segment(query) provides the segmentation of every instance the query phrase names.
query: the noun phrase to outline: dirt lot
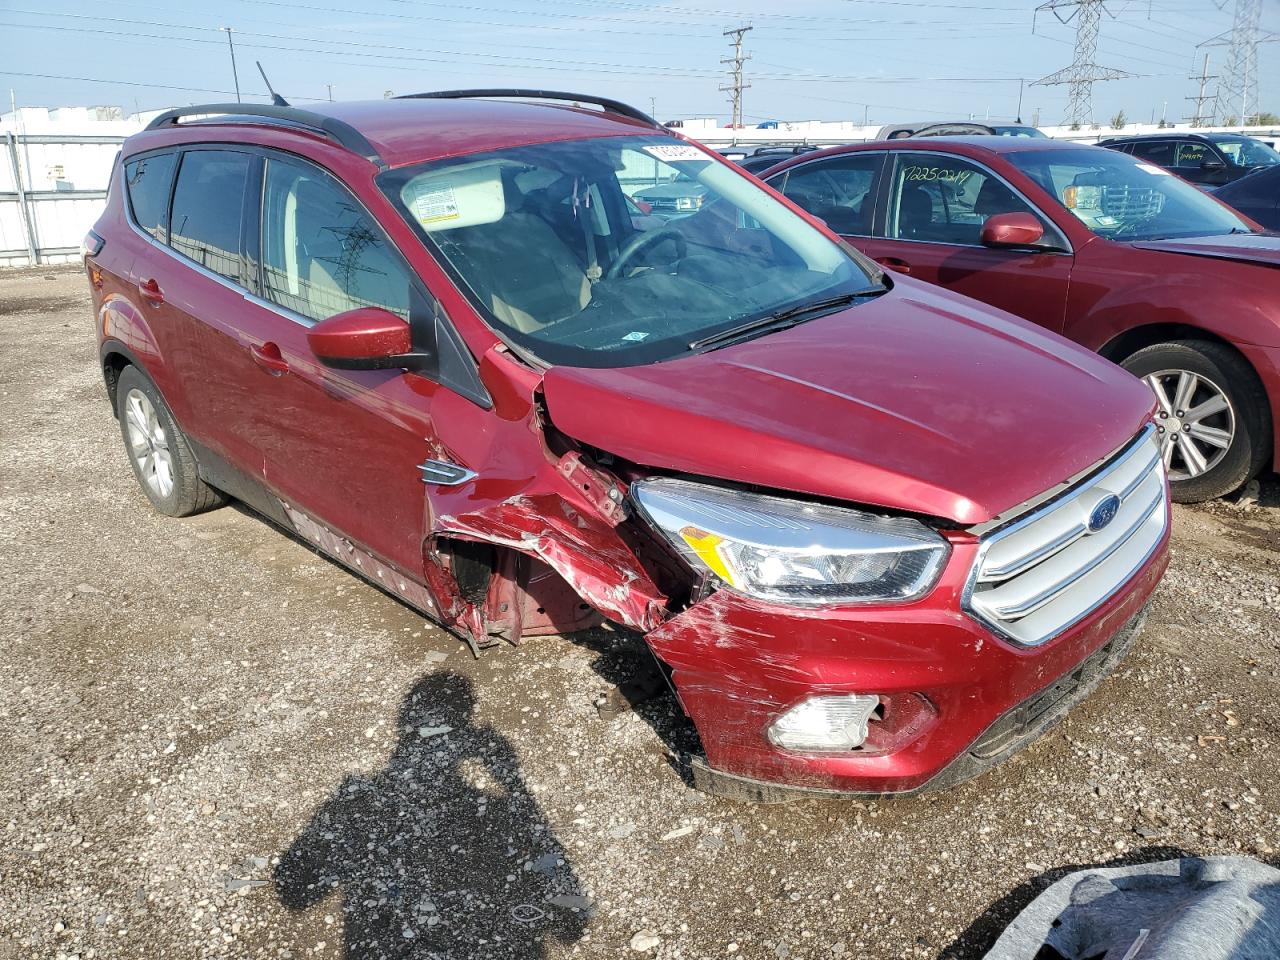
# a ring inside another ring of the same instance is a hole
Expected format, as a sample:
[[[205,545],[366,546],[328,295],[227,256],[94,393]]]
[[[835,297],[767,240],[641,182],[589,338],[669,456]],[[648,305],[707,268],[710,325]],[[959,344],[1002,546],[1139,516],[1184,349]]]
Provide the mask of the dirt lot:
[[[1280,483],[1265,480],[1260,505],[1225,503],[1175,511],[1175,557],[1147,629],[1128,662],[1061,726],[1005,767],[946,793],[887,803],[815,800],[760,808],[693,793],[666,759],[682,731],[668,698],[608,723],[597,717],[592,700],[641,660],[634,638],[604,630],[570,640],[547,638],[473,658],[455,640],[255,517],[231,507],[179,522],[155,515],[134,483],[98,374],[86,282],[77,271],[0,273],[0,641],[0,957],[329,957],[640,956],[632,942],[654,957],[979,957],[1014,911],[1070,865],[1140,861],[1177,854],[1246,853],[1276,863],[1280,844],[1280,701]]]

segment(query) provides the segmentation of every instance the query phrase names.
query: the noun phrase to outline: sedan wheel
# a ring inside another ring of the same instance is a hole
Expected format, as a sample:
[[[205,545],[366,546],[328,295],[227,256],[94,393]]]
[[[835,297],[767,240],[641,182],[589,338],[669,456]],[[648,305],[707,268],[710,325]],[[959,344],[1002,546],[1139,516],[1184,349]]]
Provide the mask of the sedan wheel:
[[[1164,462],[1172,482],[1198,477],[1220,464],[1232,444],[1235,433],[1235,414],[1224,391],[1209,379],[1187,370],[1160,370],[1143,378],[1156,396],[1159,407],[1157,423]]]
[[[1153,344],[1124,359],[1121,365],[1147,384],[1156,400],[1155,422],[1174,500],[1186,503],[1207,500],[1234,491],[1260,471],[1271,458],[1271,424],[1269,400],[1255,371],[1240,353],[1229,344],[1202,340],[1183,340]]]

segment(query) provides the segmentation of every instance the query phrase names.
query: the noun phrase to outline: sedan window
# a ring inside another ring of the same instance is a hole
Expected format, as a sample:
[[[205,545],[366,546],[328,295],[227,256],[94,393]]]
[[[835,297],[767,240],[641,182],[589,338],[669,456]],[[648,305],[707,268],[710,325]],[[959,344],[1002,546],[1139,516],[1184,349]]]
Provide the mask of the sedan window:
[[[1248,225],[1224,206],[1161,167],[1105,149],[1082,147],[1074,149],[1059,149],[1010,153],[1007,159],[1025,173],[1095,234],[1118,240],[1146,240],[1252,232]]]
[[[777,178],[769,181],[790,199],[808,212],[821,219],[833,230],[843,235],[866,236],[870,234],[881,169],[883,165],[883,153],[865,153],[847,155],[812,161],[784,173],[785,180]]]
[[[905,153],[897,155],[885,233],[888,238],[940,243],[980,246],[982,226],[989,216],[1008,213],[1029,213],[1040,219],[1034,210],[995,175],[977,164],[959,158],[933,153]]]
[[[1130,153],[1135,157],[1161,166],[1170,167],[1174,165],[1174,142],[1166,140],[1158,141],[1136,141],[1132,143]]]

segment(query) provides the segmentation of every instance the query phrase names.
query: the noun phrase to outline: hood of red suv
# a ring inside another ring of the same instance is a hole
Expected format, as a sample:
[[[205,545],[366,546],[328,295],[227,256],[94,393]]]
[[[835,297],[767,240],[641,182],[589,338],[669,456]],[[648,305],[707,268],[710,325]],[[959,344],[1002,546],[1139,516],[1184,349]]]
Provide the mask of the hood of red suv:
[[[950,519],[962,525],[978,524],[1010,510],[1101,460],[1135,435],[1150,414],[1153,399],[1145,386],[1123,370],[1066,340],[966,298],[900,281],[895,290],[870,302],[746,343],[645,366],[609,369],[551,368],[543,380],[548,413],[557,428],[578,440],[646,466]]]
[[[1261,234],[1229,234],[1216,236],[1134,242],[1133,246],[1144,249],[1263,264],[1271,266],[1280,266],[1280,236]]]

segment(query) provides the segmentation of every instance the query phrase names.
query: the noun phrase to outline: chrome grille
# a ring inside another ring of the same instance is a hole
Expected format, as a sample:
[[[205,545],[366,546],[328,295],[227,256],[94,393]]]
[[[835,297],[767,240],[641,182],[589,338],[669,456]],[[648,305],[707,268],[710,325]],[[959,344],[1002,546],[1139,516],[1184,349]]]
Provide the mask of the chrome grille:
[[[1165,533],[1167,522],[1167,480],[1153,426],[1148,428],[1097,472],[1063,494],[1012,524],[984,537],[966,592],[965,607],[975,617],[1005,637],[1027,646],[1042,644],[1088,615],[1126,583],[1151,555]],[[1120,502],[1109,522],[1091,531],[1091,517],[1113,496]]]
[[[1104,214],[1125,220],[1145,219],[1157,215],[1163,208],[1165,196],[1162,192],[1152,188],[1113,184],[1108,184],[1103,188],[1102,207]]]

